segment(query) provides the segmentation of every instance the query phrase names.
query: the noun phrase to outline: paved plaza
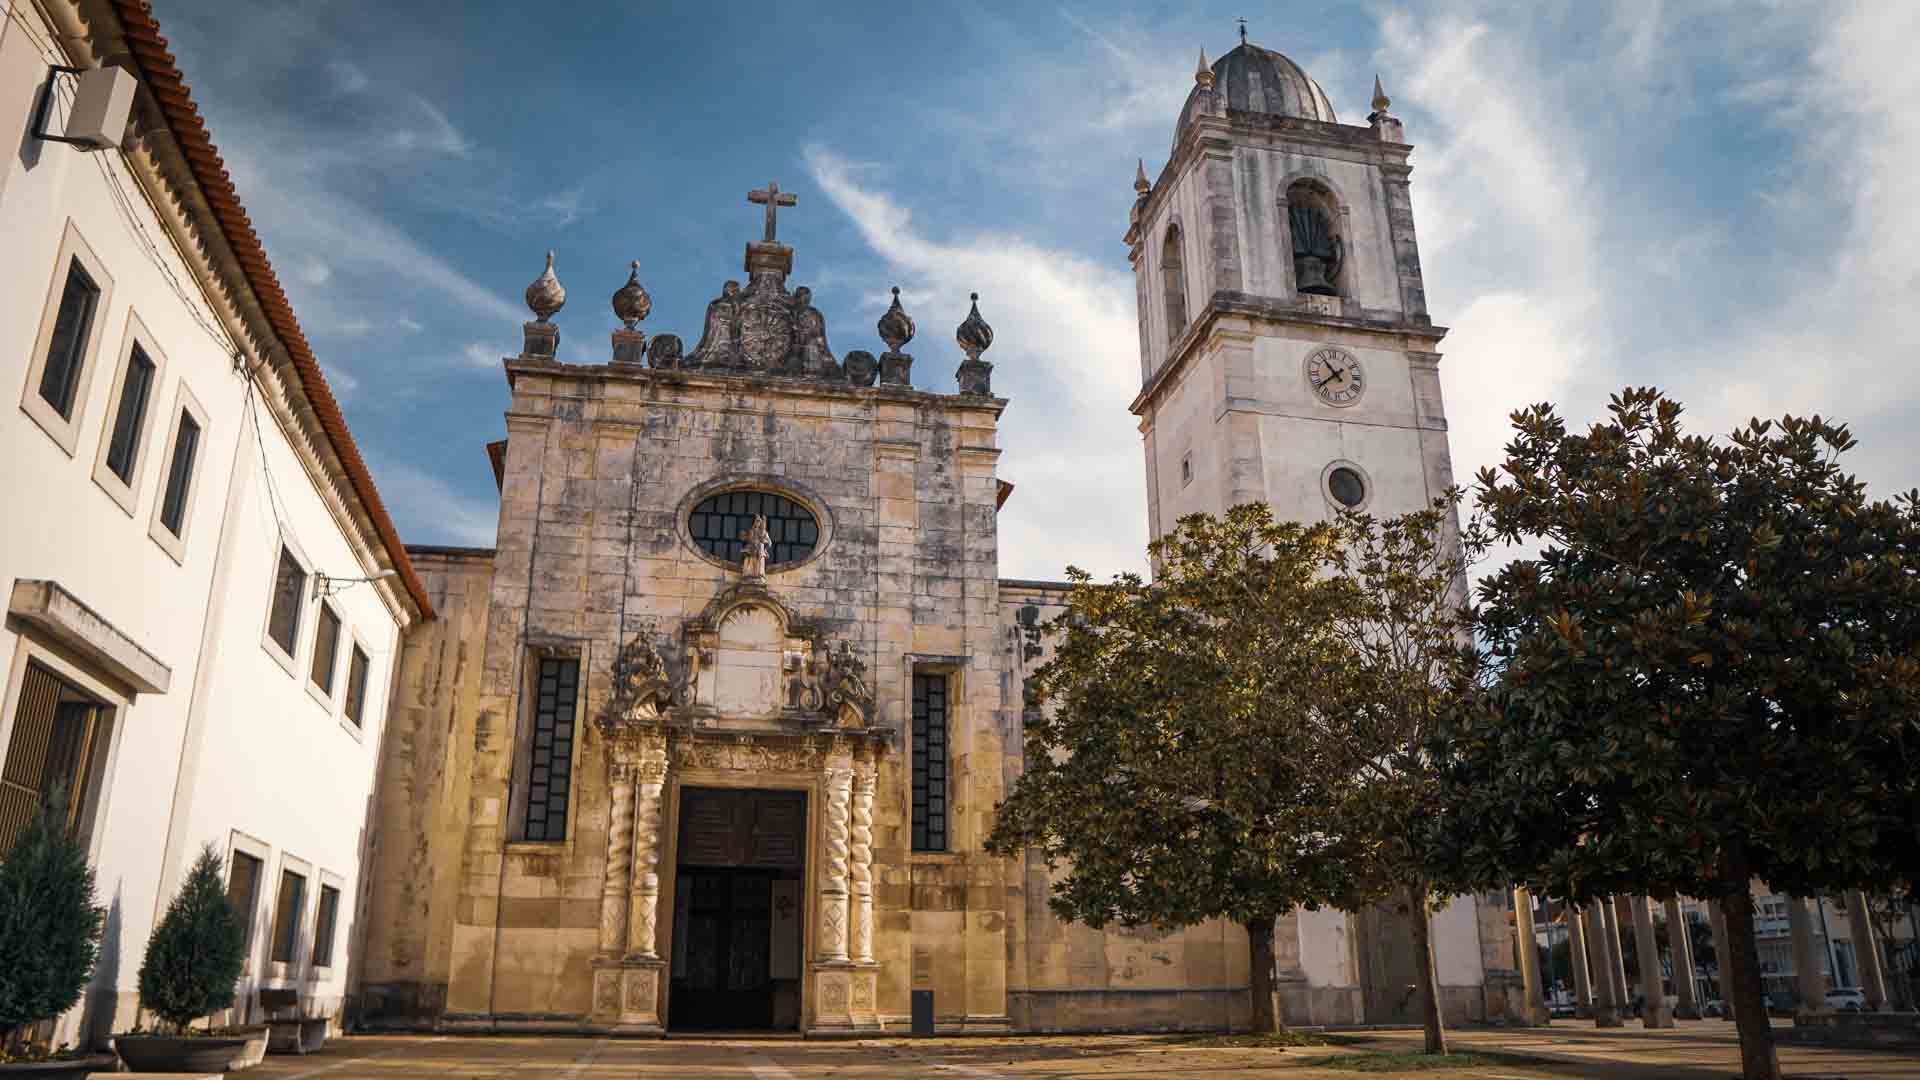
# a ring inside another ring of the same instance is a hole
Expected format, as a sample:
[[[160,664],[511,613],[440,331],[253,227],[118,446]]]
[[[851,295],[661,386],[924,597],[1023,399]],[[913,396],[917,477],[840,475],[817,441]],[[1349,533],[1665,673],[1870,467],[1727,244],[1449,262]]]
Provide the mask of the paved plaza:
[[[1217,1045],[1221,1040],[1157,1036],[1028,1037],[830,1042],[676,1039],[662,1041],[553,1037],[372,1036],[337,1040],[320,1053],[302,1058],[275,1057],[247,1074],[260,1080],[434,1079],[471,1080],[509,1076],[593,1080],[634,1077],[793,1080],[808,1078],[950,1077],[959,1080],[1084,1080],[1272,1077],[1311,1078],[1351,1076],[1364,1062],[1367,1075],[1415,1075],[1392,1067],[1395,1055],[1419,1048],[1419,1031],[1378,1031],[1338,1037],[1337,1044],[1281,1050]],[[1472,1064],[1443,1070],[1449,1076],[1511,1080],[1592,1077],[1610,1080],[1724,1078],[1736,1075],[1738,1057],[1731,1025],[1711,1022],[1684,1023],[1671,1031],[1597,1030],[1586,1024],[1562,1022],[1549,1029],[1479,1029],[1451,1032],[1455,1052],[1472,1055]],[[1788,1076],[1874,1080],[1920,1076],[1920,1056],[1880,1052],[1782,1047],[1782,1064]]]

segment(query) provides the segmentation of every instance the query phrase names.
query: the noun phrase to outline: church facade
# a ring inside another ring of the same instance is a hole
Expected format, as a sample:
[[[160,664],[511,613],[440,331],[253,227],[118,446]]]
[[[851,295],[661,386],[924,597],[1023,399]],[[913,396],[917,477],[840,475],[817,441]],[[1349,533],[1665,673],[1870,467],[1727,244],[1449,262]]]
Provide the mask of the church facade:
[[[795,253],[777,240],[777,213],[795,200],[772,183],[749,198],[766,209],[765,232],[745,249],[746,284],[725,283],[694,345],[638,329],[652,303],[636,278],[614,295],[615,329],[606,364],[559,363],[553,314],[566,299],[552,266],[530,287],[522,351],[504,362],[512,394],[505,439],[490,446],[502,506],[494,549],[410,548],[439,617],[408,633],[383,756],[356,1010],[368,1026],[652,1033],[746,1027],[824,1035],[901,1030],[918,1018],[943,1031],[1219,1029],[1248,1017],[1245,935],[1219,921],[1170,933],[1065,924],[1048,912],[1045,864],[984,852],[994,810],[1021,770],[1024,678],[1049,655],[1042,624],[1061,608],[1064,585],[999,578],[996,515],[1013,488],[1000,477],[990,328],[976,307],[955,333],[963,355],[951,395],[915,387],[914,322],[896,300],[876,327],[883,349],[835,354],[806,288],[788,288]],[[1143,388],[1137,401],[1155,533],[1182,514],[1262,498],[1287,516],[1315,519],[1350,505],[1390,514],[1419,507],[1451,481],[1435,350],[1443,332],[1426,315],[1407,193],[1408,150],[1381,94],[1367,126],[1340,125],[1316,84],[1283,56],[1244,43],[1212,66],[1203,62],[1158,183],[1141,176],[1127,239],[1139,284]],[[1405,920],[1383,911],[1292,913],[1275,928],[1281,1010],[1290,1023],[1413,1020]],[[1435,916],[1435,942],[1446,1013],[1455,1020],[1519,1012],[1512,932],[1499,897],[1461,897]]]

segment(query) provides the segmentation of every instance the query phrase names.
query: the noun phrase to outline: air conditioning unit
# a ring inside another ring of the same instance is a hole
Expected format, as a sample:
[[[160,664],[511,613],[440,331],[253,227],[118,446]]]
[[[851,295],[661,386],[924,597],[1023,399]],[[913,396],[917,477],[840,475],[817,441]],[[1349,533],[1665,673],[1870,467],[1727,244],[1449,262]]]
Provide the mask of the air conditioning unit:
[[[124,134],[137,86],[137,80],[128,70],[119,67],[77,68],[56,66],[50,69],[48,84],[34,126],[35,137],[72,144],[88,151],[118,147]],[[76,74],[74,97],[63,135],[54,135],[45,130],[58,89],[55,80],[60,73]]]

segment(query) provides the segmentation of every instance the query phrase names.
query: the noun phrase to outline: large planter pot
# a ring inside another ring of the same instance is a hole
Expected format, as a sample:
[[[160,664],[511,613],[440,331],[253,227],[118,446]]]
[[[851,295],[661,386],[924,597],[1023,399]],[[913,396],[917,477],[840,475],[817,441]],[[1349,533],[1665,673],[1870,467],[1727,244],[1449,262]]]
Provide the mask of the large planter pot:
[[[183,1037],[140,1035],[123,1035],[115,1037],[114,1046],[122,1062],[133,1072],[225,1072],[246,1049],[250,1039],[245,1036],[219,1037]]]
[[[268,1050],[271,1033],[270,1025],[261,1024],[225,1029],[219,1033],[223,1036],[243,1037],[246,1042],[240,1053],[236,1054],[229,1065],[229,1071],[238,1071],[262,1063]]]
[[[328,1034],[329,1020],[325,1017],[269,1021],[271,1036],[269,1047],[270,1052],[278,1054],[304,1054],[316,1051],[324,1045]]]
[[[95,1054],[43,1062],[0,1064],[0,1080],[83,1080],[91,1073],[116,1071],[118,1061],[113,1054]]]

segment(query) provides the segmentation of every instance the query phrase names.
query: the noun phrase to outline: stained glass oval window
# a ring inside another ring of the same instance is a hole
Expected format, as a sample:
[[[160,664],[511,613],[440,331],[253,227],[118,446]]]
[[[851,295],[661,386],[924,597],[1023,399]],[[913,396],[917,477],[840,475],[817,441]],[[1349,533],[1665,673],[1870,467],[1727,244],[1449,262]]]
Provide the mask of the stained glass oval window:
[[[812,554],[819,539],[819,524],[814,514],[803,503],[774,492],[751,490],[731,490],[712,495],[693,506],[687,524],[692,541],[710,556],[727,563],[738,564],[743,558],[746,536],[756,515],[765,516],[771,541],[770,567],[804,561]]]

